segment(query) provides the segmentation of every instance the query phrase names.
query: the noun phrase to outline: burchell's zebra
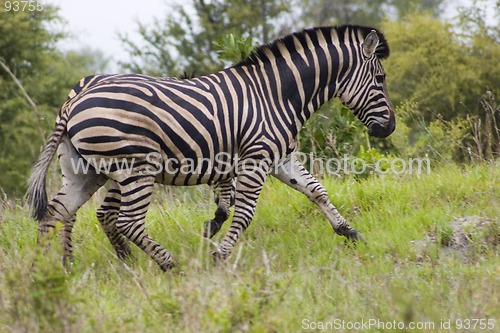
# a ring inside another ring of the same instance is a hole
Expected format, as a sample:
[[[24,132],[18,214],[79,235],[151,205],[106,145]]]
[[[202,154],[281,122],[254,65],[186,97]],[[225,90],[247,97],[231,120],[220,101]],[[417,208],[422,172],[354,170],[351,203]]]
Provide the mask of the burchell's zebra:
[[[322,209],[336,233],[355,240],[361,238],[360,233],[348,225],[330,201],[324,188],[294,159],[295,139],[303,124],[320,105],[334,97],[339,97],[367,127],[370,135],[386,138],[395,129],[395,119],[385,86],[385,75],[380,60],[389,57],[388,44],[381,33],[371,28],[356,26],[314,28],[292,34],[260,47],[247,59],[234,66],[216,73],[188,80],[165,79],[139,75],[115,75],[103,77],[69,98],[60,111],[55,128],[29,180],[28,198],[39,222],[39,239],[43,238],[60,220],[66,224],[73,218],[76,212],[108,179],[112,180],[105,202],[99,211],[101,217],[111,212],[108,225],[112,227],[120,239],[112,239],[116,244],[133,242],[153,258],[164,271],[173,266],[172,255],[146,234],[144,223],[154,182],[173,185],[218,184],[223,190],[214,221],[221,225],[228,215],[232,179],[236,178],[234,215],[230,228],[213,254],[215,259],[225,259],[231,252],[240,235],[249,225],[254,213],[256,202],[266,177],[270,174],[306,195]],[[45,189],[45,177],[57,147],[63,178],[63,187],[53,200],[48,204]],[[132,167],[125,171],[113,162],[113,158],[125,159]],[[85,172],[73,168],[78,159],[92,166]]]

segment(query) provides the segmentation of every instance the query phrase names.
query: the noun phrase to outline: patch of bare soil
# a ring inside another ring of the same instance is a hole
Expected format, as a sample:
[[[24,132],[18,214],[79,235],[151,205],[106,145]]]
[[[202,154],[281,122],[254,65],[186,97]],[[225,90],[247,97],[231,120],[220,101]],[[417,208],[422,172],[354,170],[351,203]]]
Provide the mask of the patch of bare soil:
[[[473,263],[490,251],[496,251],[500,243],[500,223],[498,219],[491,219],[487,217],[475,216],[457,217],[439,232],[425,235],[424,239],[412,241],[411,245],[415,252],[416,258],[418,262],[422,262],[429,258],[429,249],[439,247],[439,255],[453,255],[457,256],[465,262]]]

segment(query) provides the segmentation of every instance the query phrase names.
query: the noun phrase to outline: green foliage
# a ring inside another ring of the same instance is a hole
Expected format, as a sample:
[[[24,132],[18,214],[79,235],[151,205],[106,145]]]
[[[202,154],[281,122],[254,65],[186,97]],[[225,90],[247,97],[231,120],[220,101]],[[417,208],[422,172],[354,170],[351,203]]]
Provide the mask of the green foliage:
[[[403,19],[409,14],[416,12],[425,12],[430,14],[434,17],[438,17],[442,14],[443,10],[443,6],[442,5],[446,2],[443,0],[407,0],[405,1],[391,1],[390,5],[393,6],[396,12],[399,19]]]
[[[32,282],[28,285],[29,298],[31,298],[33,312],[42,331],[51,331],[62,332],[70,330],[75,326],[78,320],[77,305],[84,300],[72,294],[71,287],[67,278],[67,274],[61,262],[55,260],[49,256],[40,253],[35,259],[32,276]]]
[[[46,28],[48,24],[60,21],[56,8],[50,5],[44,6],[44,11],[5,11],[5,4],[6,0],[0,0],[0,57],[13,72],[17,77],[24,77],[31,74],[35,74],[39,67],[45,60],[45,55],[53,51],[57,41],[63,37],[63,33],[50,31]],[[7,79],[7,73],[1,71],[0,78]]]
[[[23,83],[36,81],[46,61],[46,54],[52,52],[56,41],[61,37],[61,33],[50,33],[46,28],[46,24],[57,21],[56,10],[50,6],[45,6],[44,12],[5,11],[5,0],[0,0],[0,61],[13,73],[9,74],[4,68],[0,67],[0,148],[0,153],[0,187],[9,195],[20,194],[33,158],[38,153],[44,134],[45,127],[41,118],[46,117],[45,108],[41,106],[36,109],[29,105],[17,84],[12,79],[13,74]]]
[[[432,156],[440,156],[446,159],[463,160],[470,154],[487,158],[497,157],[500,152],[500,133],[496,124],[500,123],[500,114],[494,101],[494,96],[500,94],[500,67],[495,59],[500,57],[500,38],[494,29],[483,25],[481,20],[473,17],[455,26],[448,24],[424,14],[414,13],[398,21],[385,21],[382,27],[391,45],[391,58],[384,64],[387,74],[389,92],[395,105],[399,105],[397,113],[405,112],[404,109],[408,109],[405,115],[399,117],[397,130],[394,136],[400,140],[402,136],[407,136],[408,147],[404,148],[399,144],[400,151],[427,153]],[[485,90],[490,97],[488,107],[483,103]],[[463,28],[471,34],[465,35],[455,32]],[[474,23],[475,29],[469,27]],[[472,153],[468,152],[473,147]]]
[[[228,63],[228,65],[234,64],[239,62],[250,56],[251,53],[256,46],[251,36],[245,38],[241,37],[236,37],[232,34],[228,34],[219,38],[219,40],[212,43],[218,48],[216,51],[219,57],[219,59]]]
[[[316,113],[305,125],[301,131],[299,137],[299,150],[305,152],[311,152],[316,156],[327,158],[332,157],[341,158],[345,155],[355,155],[360,146],[360,142],[366,141],[366,130],[361,122],[354,116],[350,110],[344,107],[337,99],[327,103],[321,108]]]
[[[101,53],[89,51],[61,53],[55,50],[55,43],[65,36],[60,32],[54,31],[51,27],[61,20],[57,15],[57,10],[51,5],[44,6],[44,10],[31,12],[26,11],[8,12],[4,11],[4,0],[0,0],[0,60],[7,68],[0,67],[0,148],[0,188],[10,196],[22,196],[29,173],[39,154],[40,150],[52,128],[55,117],[60,107],[65,100],[70,89],[82,76],[102,70],[105,63]],[[28,102],[26,95],[30,97],[35,105]]]
[[[378,26],[389,13],[397,18],[404,17],[407,13],[417,10],[429,11],[434,16],[438,16],[441,12],[441,4],[445,1],[441,0],[413,0],[397,1],[377,0],[373,1],[361,0],[343,0],[339,1],[323,0],[295,0],[301,11],[301,20],[305,25],[318,26],[338,24],[356,24],[370,26]]]
[[[435,161],[450,162],[482,161],[497,158],[500,151],[500,130],[495,115],[500,109],[492,95],[488,95],[481,100],[484,110],[483,116],[484,121],[478,116],[457,117],[450,120],[446,120],[440,117],[426,121],[418,103],[408,101],[400,104],[396,109],[398,129],[388,140],[398,155],[408,157],[426,156]]]
[[[395,163],[391,164],[391,160],[393,159],[393,155],[384,155],[379,152],[374,148],[365,149],[362,145],[356,155],[354,166],[355,175],[359,178],[366,178],[376,173],[384,174],[390,171],[391,165],[394,169],[393,172],[400,172],[397,167],[398,167]]]
[[[419,108],[419,104],[415,102],[405,102],[396,108],[398,131],[388,139],[402,156],[427,156],[433,160],[438,160],[450,162],[459,154],[460,148],[463,148],[472,120],[468,118],[456,118],[452,121],[448,121],[441,119],[436,119],[429,122],[425,120],[422,112]],[[413,124],[413,128],[410,128],[408,124]]]
[[[21,211],[20,207],[15,205],[11,202],[0,203],[0,212],[2,216],[0,220],[0,251],[1,255],[0,266],[5,267],[0,274],[0,282],[5,289],[0,292],[0,307],[3,311],[0,315],[0,323],[5,318],[11,318],[6,322],[1,323],[2,331],[18,332],[23,331],[38,332],[42,331],[65,332],[75,332],[79,318],[77,310],[78,304],[83,303],[83,299],[73,293],[67,274],[60,260],[56,260],[53,252],[45,253],[35,248],[33,221],[26,215],[19,219],[17,214]],[[5,302],[8,296],[9,306],[4,308]],[[9,224],[15,228],[6,228]],[[5,254],[7,250],[11,255]],[[12,257],[18,258],[11,261]]]
[[[425,114],[425,119],[429,120],[434,115],[440,114],[446,119],[450,119],[460,113],[465,114],[467,110],[459,102],[466,102],[463,96],[477,95],[482,89],[473,69],[467,65],[466,47],[460,43],[452,31],[452,26],[444,23],[437,19],[421,14],[414,13],[399,21],[386,21],[382,27],[388,39],[392,50],[390,59],[384,64],[387,74],[388,85],[391,96],[396,105],[407,99],[417,101]]]

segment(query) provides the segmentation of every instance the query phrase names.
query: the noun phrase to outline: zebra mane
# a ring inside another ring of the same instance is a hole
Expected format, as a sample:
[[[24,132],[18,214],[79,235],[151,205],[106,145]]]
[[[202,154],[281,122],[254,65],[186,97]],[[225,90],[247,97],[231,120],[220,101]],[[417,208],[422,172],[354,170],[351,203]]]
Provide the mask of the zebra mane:
[[[294,38],[296,38],[300,41],[302,41],[305,35],[309,35],[314,42],[319,31],[321,31],[326,38],[334,31],[338,34],[340,40],[342,40],[346,30],[352,30],[362,34],[364,39],[372,30],[375,30],[379,38],[379,44],[376,49],[375,53],[379,59],[385,59],[389,57],[390,51],[388,43],[384,35],[378,30],[374,28],[364,26],[352,25],[340,25],[342,26],[324,27],[318,27],[307,29],[284,36],[269,43],[259,46],[253,50],[250,56],[236,64],[235,66],[253,65],[258,64],[259,60],[264,61],[268,58],[269,53],[278,56],[280,55],[279,46],[283,45],[290,50],[294,49]]]

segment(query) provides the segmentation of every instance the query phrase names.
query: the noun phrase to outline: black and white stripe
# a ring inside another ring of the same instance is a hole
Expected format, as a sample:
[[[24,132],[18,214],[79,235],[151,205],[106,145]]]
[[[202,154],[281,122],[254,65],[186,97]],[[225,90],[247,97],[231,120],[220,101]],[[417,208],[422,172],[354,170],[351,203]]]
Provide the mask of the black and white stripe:
[[[150,201],[154,182],[172,185],[218,184],[222,190],[215,218],[207,225],[206,236],[212,236],[229,215],[231,187],[235,178],[233,221],[213,257],[223,259],[229,255],[241,234],[250,224],[261,188],[269,173],[305,194],[322,209],[336,232],[353,239],[362,239],[360,233],[348,225],[329,200],[326,191],[292,156],[297,135],[305,122],[320,105],[334,97],[339,97],[368,128],[369,134],[379,137],[388,136],[395,129],[395,119],[385,86],[385,75],[379,60],[389,57],[389,49],[384,36],[374,29],[357,26],[315,28],[292,34],[260,47],[247,59],[236,65],[216,73],[192,79],[159,78],[142,75],[98,75],[85,78],[76,86],[63,106],[56,121],[56,127],[30,179],[29,198],[39,222],[40,236],[44,236],[57,220],[72,224],[77,210],[100,187],[110,179],[112,184],[97,216],[121,258],[129,254],[128,239],[148,253],[165,271],[173,265],[171,255],[147,235],[144,220]],[[57,146],[63,177],[63,188],[48,205],[45,190],[45,175]],[[80,158],[92,166],[87,173],[75,172],[70,162]],[[133,165],[130,173],[112,165],[113,159],[124,160]],[[70,243],[71,225],[65,229],[63,243]],[[66,259],[71,259],[71,245],[65,244]],[[172,163],[169,170],[161,169],[168,160]],[[277,162],[282,168],[274,168]]]

